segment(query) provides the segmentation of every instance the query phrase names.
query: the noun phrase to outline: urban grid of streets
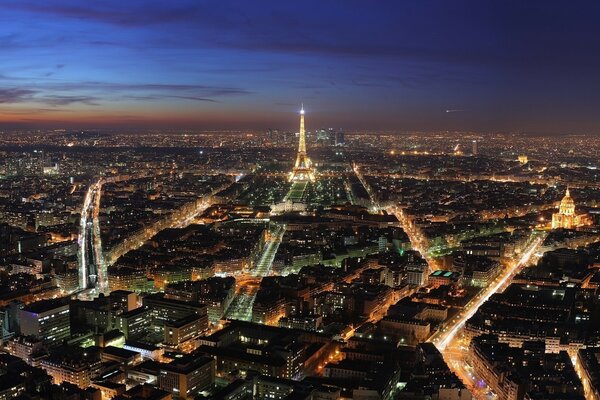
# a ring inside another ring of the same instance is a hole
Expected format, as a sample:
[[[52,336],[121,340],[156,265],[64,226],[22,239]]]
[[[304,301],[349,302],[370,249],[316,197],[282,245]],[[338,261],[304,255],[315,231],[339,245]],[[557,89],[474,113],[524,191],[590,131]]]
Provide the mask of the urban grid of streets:
[[[467,356],[467,349],[463,343],[459,333],[462,327],[493,294],[503,291],[510,283],[515,274],[538,257],[537,251],[545,238],[545,233],[532,233],[533,238],[532,242],[517,262],[502,271],[488,287],[484,289],[473,299],[448,323],[444,324],[443,328],[431,336],[429,340],[440,350],[450,368],[463,382],[470,389],[475,399],[496,398],[485,382],[478,376],[468,363]]]
[[[478,377],[468,361],[467,350],[459,333],[464,325],[493,294],[504,290],[517,272],[538,256],[537,252],[546,235],[540,232],[532,232],[531,244],[518,260],[504,269],[491,285],[484,289],[474,298],[451,320],[443,324],[442,328],[432,335],[429,339],[441,352],[450,368],[463,382],[477,399],[494,399],[496,396],[482,379]],[[97,279],[93,292],[103,292],[107,287],[106,274],[107,263],[104,259],[100,239],[99,216],[103,179],[91,184],[86,194],[82,211],[80,243],[80,280],[85,283],[84,288],[95,284],[89,280]],[[251,274],[247,279],[240,279],[240,285],[235,297],[225,314],[226,318],[249,321],[252,319],[252,309],[262,278],[271,275],[273,262],[286,230],[285,225],[272,225],[266,242]],[[391,207],[386,210],[395,215],[408,236],[412,247],[420,252],[427,259],[430,270],[434,269],[427,254],[426,246],[416,226],[407,218],[402,209]],[[171,226],[184,227],[192,223],[195,217],[211,204],[205,199],[195,211],[173,222]],[[384,316],[389,303],[376,312],[370,321],[374,322]],[[371,196],[371,191],[355,165],[354,171]],[[126,251],[132,250],[142,245],[143,241],[132,241]],[[91,269],[97,271],[96,275],[89,273]],[[373,201],[373,208],[378,209],[377,203]]]
[[[160,229],[151,227],[144,230],[144,238],[132,240],[129,236],[123,240],[124,245],[118,254],[107,257],[102,248],[99,217],[103,184],[107,182],[103,177],[91,184],[87,190],[82,209],[80,223],[80,234],[78,238],[79,248],[78,260],[79,264],[79,287],[83,289],[80,293],[81,297],[93,297],[99,293],[105,293],[109,290],[108,283],[107,268],[115,262],[121,255],[141,247],[146,240],[157,234]],[[181,228],[190,225],[198,215],[211,205],[210,199],[204,198],[195,209],[177,219],[171,220],[169,226]],[[118,179],[112,179],[111,183]]]

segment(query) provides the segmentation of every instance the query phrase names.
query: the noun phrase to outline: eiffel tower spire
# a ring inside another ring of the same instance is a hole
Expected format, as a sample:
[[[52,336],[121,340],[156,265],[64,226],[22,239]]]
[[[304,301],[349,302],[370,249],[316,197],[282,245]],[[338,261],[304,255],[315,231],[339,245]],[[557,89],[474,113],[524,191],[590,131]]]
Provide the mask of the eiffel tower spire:
[[[307,154],[306,148],[305,129],[304,121],[305,113],[303,103],[300,112],[300,120],[299,143],[298,151],[295,164],[289,179],[291,181],[314,181],[315,177],[314,174],[314,169],[311,161]]]

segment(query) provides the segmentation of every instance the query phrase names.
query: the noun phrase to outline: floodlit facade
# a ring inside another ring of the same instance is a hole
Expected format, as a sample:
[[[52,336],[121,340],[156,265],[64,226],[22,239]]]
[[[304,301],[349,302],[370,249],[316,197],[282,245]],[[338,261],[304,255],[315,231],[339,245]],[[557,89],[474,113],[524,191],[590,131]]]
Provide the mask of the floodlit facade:
[[[574,199],[571,196],[568,188],[565,195],[561,201],[559,208],[559,212],[552,215],[552,229],[557,229],[561,228],[566,229],[571,229],[592,224],[588,214],[576,214]]]

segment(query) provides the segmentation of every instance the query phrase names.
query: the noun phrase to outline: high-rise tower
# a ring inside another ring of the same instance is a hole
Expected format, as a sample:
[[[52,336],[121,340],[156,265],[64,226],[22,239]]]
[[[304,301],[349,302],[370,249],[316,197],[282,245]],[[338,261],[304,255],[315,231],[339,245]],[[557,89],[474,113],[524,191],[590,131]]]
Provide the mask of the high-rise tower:
[[[300,121],[299,144],[297,156],[295,164],[289,178],[290,181],[314,181],[315,178],[314,169],[311,161],[307,154],[304,121],[305,112],[302,105],[300,113]]]

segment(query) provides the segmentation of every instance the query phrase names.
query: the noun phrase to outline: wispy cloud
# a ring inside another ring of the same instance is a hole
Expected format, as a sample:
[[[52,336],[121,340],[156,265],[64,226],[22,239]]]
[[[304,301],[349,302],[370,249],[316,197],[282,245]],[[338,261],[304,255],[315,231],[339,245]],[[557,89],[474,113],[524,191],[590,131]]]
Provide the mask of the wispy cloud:
[[[105,6],[101,3],[96,3],[88,2],[84,3],[72,2],[65,2],[68,4],[24,1],[19,1],[3,5],[5,7],[17,10],[53,16],[99,22],[124,26],[157,24],[168,22],[178,21],[190,18],[190,10],[186,7],[175,8],[171,7],[153,7],[151,3],[142,3],[128,2],[119,6],[115,3]]]
[[[36,99],[37,101],[56,106],[70,105],[76,103],[98,106],[100,99],[96,97],[90,96],[79,96],[57,95],[46,95],[48,96],[43,96]]]
[[[191,101],[217,103],[219,97],[251,94],[251,92],[242,88],[193,84],[128,83],[122,83],[95,81],[73,82],[67,82],[51,79],[47,79],[25,87],[10,87],[0,88],[0,103],[8,104],[13,103],[37,103],[52,106],[63,106],[77,104],[96,106],[102,103],[121,100],[150,101],[154,102],[169,99],[175,99]],[[0,80],[11,82],[11,78],[4,76],[0,76]],[[20,79],[16,79],[20,86],[24,86]]]
[[[20,103],[25,102],[31,100],[36,91],[28,89],[6,88],[0,88],[0,103]]]

